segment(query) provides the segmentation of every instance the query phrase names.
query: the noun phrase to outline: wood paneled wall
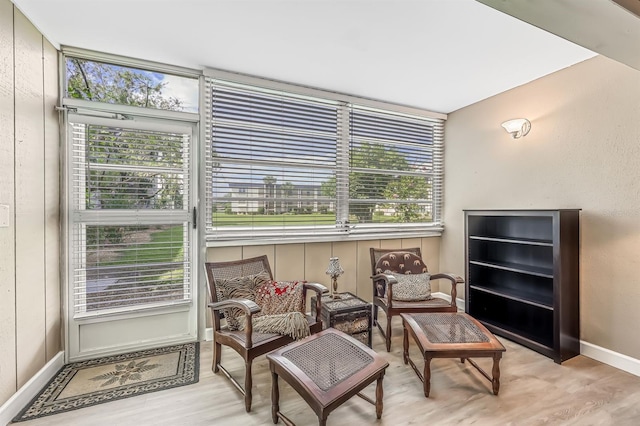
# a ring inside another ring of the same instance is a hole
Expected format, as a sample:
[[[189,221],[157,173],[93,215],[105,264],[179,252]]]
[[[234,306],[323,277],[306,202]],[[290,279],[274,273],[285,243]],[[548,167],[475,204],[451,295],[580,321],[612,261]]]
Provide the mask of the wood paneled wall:
[[[372,299],[371,267],[369,247],[386,248],[398,248],[421,247],[423,257],[431,272],[439,272],[440,237],[422,238],[329,242],[297,244],[261,245],[209,248],[207,252],[207,261],[221,261],[242,259],[267,254],[275,279],[285,280],[302,279],[314,282],[318,282],[329,287],[331,280],[325,273],[328,265],[329,258],[333,256],[339,257],[341,265],[346,272],[338,278],[338,290],[351,292],[368,301]],[[433,282],[433,291],[438,291],[438,282]],[[458,271],[457,274],[464,275],[464,271]]]
[[[0,227],[0,406],[5,402],[55,355],[62,349],[60,270],[59,161],[59,128],[57,114],[54,109],[58,98],[58,52],[9,0],[0,0],[0,205],[9,207],[8,227]]]

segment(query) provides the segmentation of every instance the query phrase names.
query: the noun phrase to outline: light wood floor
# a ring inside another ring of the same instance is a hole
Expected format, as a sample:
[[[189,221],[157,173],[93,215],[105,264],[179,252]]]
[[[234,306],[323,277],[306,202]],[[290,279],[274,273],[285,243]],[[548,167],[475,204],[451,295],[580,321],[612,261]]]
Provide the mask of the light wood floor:
[[[492,395],[489,382],[470,366],[451,359],[435,359],[432,363],[431,397],[427,399],[422,395],[422,385],[411,368],[402,364],[402,335],[400,318],[394,320],[394,338],[391,352],[386,354],[380,333],[374,330],[374,348],[390,362],[384,380],[384,408],[382,420],[376,421],[374,407],[358,397],[352,398],[328,416],[328,425],[443,425],[458,424],[489,425],[640,425],[640,378],[583,356],[576,357],[559,366],[545,357],[507,340],[501,339],[507,350],[501,362],[501,387],[499,396]],[[252,413],[245,413],[242,397],[222,374],[214,375],[211,370],[212,342],[202,342],[201,347],[201,366],[199,383],[174,389],[152,393],[21,423],[25,426],[48,425],[232,425],[243,426],[271,424],[270,407],[271,380],[266,357],[261,357],[254,361],[254,392]],[[299,425],[316,425],[318,419],[301,397],[280,379],[280,409]],[[222,357],[223,364],[238,378],[243,378],[243,363],[235,352],[224,350]],[[491,359],[477,359],[478,363],[490,371]],[[412,341],[412,358],[422,365]],[[364,391],[373,398],[375,388],[373,384]]]

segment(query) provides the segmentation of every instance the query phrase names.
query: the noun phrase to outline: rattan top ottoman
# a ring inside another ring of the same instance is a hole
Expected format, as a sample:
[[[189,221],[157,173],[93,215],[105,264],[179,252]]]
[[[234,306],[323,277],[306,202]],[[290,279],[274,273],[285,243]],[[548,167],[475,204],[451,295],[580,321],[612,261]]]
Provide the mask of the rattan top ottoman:
[[[490,331],[474,318],[465,313],[458,312],[456,313],[424,313],[402,314],[404,334],[403,339],[403,359],[405,364],[410,364],[423,383],[423,389],[425,397],[429,397],[430,389],[430,363],[433,358],[460,358],[463,363],[466,359],[474,367],[487,379],[492,383],[493,394],[498,395],[500,384],[500,376],[499,363],[505,348]],[[424,358],[424,369],[421,373],[409,356],[409,334],[413,338]],[[488,357],[493,358],[492,376],[481,368],[471,359],[477,357]]]
[[[353,396],[357,394],[376,406],[376,414],[379,419],[382,413],[382,382],[388,362],[368,347],[345,333],[332,328],[328,329],[282,348],[267,355],[272,373],[272,419],[275,424],[281,417],[287,424],[294,424],[279,411],[278,377],[282,377],[288,383],[304,398],[317,415],[320,425],[325,425],[329,413]],[[375,380],[377,381],[375,402],[358,393]]]

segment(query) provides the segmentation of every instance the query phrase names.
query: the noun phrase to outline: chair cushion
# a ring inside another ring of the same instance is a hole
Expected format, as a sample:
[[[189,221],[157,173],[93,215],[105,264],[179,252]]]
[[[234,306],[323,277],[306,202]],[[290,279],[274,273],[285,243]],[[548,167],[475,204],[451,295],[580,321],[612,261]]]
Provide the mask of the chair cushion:
[[[427,267],[419,256],[413,253],[404,251],[393,251],[385,254],[380,257],[377,262],[374,269],[376,274],[382,273],[388,271],[391,273],[408,274],[419,274],[428,272]],[[384,297],[386,293],[385,283],[381,280],[376,282],[376,292],[377,297]],[[397,284],[394,288],[394,297],[397,288]]]
[[[253,330],[262,333],[277,333],[288,336],[295,340],[301,339],[310,335],[310,327],[305,315],[297,311],[285,313],[255,316],[252,319]]]
[[[393,301],[393,309],[398,311],[405,310],[410,310],[415,312],[416,309],[421,309],[436,310],[439,312],[456,312],[456,306],[452,307],[449,301],[436,297],[432,297],[431,299],[423,301]],[[380,306],[384,306],[388,308],[388,301],[384,298],[376,298],[374,302]]]
[[[427,267],[419,256],[413,253],[400,251],[390,252],[380,257],[375,267],[376,273],[381,273],[388,270],[389,271],[404,274],[419,274],[428,272]]]
[[[247,299],[255,302],[258,290],[262,285],[271,280],[268,272],[264,271],[257,274],[231,278],[229,279],[220,279],[216,281],[217,289],[222,296],[221,300],[234,299]],[[231,308],[223,310],[229,330],[239,330],[241,327],[240,318],[244,317],[244,313],[242,309],[236,308]]]
[[[274,281],[270,280],[262,284],[257,290],[255,302],[261,307],[261,311],[253,317],[253,330],[264,333],[275,332],[286,335],[296,340],[306,337],[310,334],[309,324],[304,314],[304,302],[303,293],[305,281]]]
[[[400,301],[422,301],[431,299],[430,274],[428,273],[410,274],[401,274],[389,271],[384,272],[395,277],[398,282],[393,287],[392,299]]]
[[[288,313],[293,312],[299,312],[304,314],[303,288],[305,281],[272,281],[270,280],[262,284],[257,290],[255,302],[261,307],[260,315],[271,315]]]
[[[259,332],[254,329],[252,335],[252,342],[254,346],[270,342],[285,337],[290,337],[279,333],[265,333]],[[221,330],[215,332],[232,338],[240,342],[244,345],[246,342],[246,333],[243,331],[237,331]],[[317,320],[313,317],[307,315],[305,316],[311,330],[315,333],[322,331],[322,322]]]
[[[296,340],[308,336],[310,332],[309,325],[304,314],[303,290],[305,281],[272,281],[267,272],[219,281],[224,299],[236,298],[252,300],[262,309],[255,314],[252,321],[254,330],[263,333],[278,333],[287,335]],[[234,308],[224,310],[229,330],[243,330],[245,323],[245,313],[240,309]]]

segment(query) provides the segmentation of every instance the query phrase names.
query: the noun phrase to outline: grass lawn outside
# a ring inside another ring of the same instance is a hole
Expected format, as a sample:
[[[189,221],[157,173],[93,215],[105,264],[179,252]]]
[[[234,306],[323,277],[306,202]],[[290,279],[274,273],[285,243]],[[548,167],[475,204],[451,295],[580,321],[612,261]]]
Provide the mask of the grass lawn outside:
[[[164,263],[183,262],[183,225],[168,227],[163,227],[159,229],[151,229],[143,231],[149,235],[148,241],[137,242],[129,246],[125,246],[118,256],[112,262],[106,263],[102,263],[102,265],[123,265],[153,263]]]
[[[299,225],[332,225],[336,223],[336,218],[335,214],[322,214],[318,213],[310,214],[290,214],[268,215],[263,214],[247,215],[229,214],[216,211],[213,215],[213,221],[218,226],[265,226],[288,225],[292,226]]]
[[[183,225],[165,226],[159,227],[151,227],[128,232],[124,237],[124,243],[103,260],[96,259],[98,271],[102,266],[101,278],[113,277],[114,282],[104,289],[88,292],[86,299],[87,311],[91,311],[182,299],[184,295],[184,264],[183,237],[184,229]]]
[[[268,215],[261,214],[249,215],[229,214],[221,212],[214,212],[212,216],[214,223],[218,226],[275,226],[282,225],[286,226],[305,225],[333,225],[337,222],[335,214],[322,214],[318,213],[308,214],[290,214]],[[392,216],[374,215],[371,223],[391,223],[395,222],[396,218]],[[357,217],[351,216],[350,223],[358,223]]]

